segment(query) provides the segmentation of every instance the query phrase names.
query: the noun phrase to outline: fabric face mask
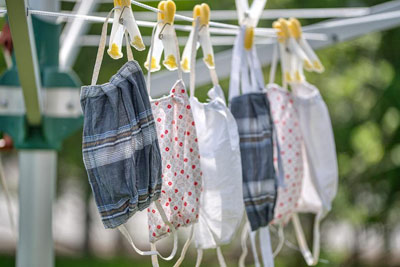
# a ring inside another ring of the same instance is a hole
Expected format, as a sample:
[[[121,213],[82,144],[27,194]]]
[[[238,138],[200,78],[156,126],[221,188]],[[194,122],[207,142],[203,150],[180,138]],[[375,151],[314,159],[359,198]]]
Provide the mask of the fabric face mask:
[[[275,45],[272,59],[270,77],[270,82],[267,88],[267,93],[271,106],[271,112],[280,148],[279,152],[282,160],[284,174],[284,185],[278,188],[278,195],[274,213],[274,219],[271,223],[279,226],[279,242],[273,256],[278,254],[284,243],[283,227],[287,224],[298,206],[298,202],[302,190],[303,180],[303,157],[302,153],[303,145],[302,135],[299,122],[297,111],[295,107],[292,93],[286,89],[274,83],[278,55],[277,46]],[[277,168],[277,148],[275,151],[274,163]],[[283,71],[284,73],[284,67],[282,66]]]
[[[107,30],[107,24],[111,13],[110,11],[103,26],[100,43],[92,79],[92,85],[82,87],[81,96],[81,103],[84,116],[83,143],[83,158],[96,203],[105,228],[117,228],[122,232],[126,231],[124,224],[137,211],[146,209],[151,203],[159,198],[161,190],[161,158],[154,119],[142,71],[137,62],[133,60],[132,53],[127,42],[127,52],[129,61],[111,78],[109,83],[101,85],[96,85],[104,52]],[[143,252],[137,249],[131,240],[134,248],[140,255],[153,255],[155,252]]]
[[[243,229],[244,244],[240,264],[241,267],[248,250],[245,246],[249,230],[250,236],[253,245],[253,253],[256,264],[258,261],[258,256],[255,247],[255,239],[256,231],[260,228],[260,244],[261,248],[267,249],[263,255],[263,263],[267,266],[271,266],[272,253],[270,243],[268,225],[274,217],[274,210],[276,199],[278,182],[282,183],[283,171],[279,163],[278,178],[276,175],[273,162],[273,149],[274,127],[271,119],[270,108],[270,104],[265,93],[263,77],[260,65],[254,48],[246,52],[243,47],[245,29],[243,26],[235,42],[232,60],[232,68],[231,72],[229,94],[231,111],[237,122],[240,139],[240,143],[243,178],[243,194],[246,212],[250,227]],[[243,94],[240,96],[240,86]],[[281,158],[279,152],[277,157]]]
[[[242,173],[238,130],[235,120],[225,102],[224,94],[218,83],[217,75],[214,68],[209,68],[210,74],[213,80],[214,86],[208,93],[210,99],[208,103],[201,103],[195,96],[195,63],[196,47],[199,26],[197,21],[193,36],[191,55],[191,63],[190,78],[191,76],[190,100],[198,136],[201,159],[201,165],[203,173],[203,191],[201,196],[200,207],[199,222],[194,226],[195,236],[195,243],[198,250],[198,257],[196,266],[200,265],[203,249],[217,248],[218,258],[221,266],[226,265],[219,246],[230,243],[243,217],[244,208],[242,186]]]
[[[294,106],[294,102],[291,93],[275,84],[269,84],[267,92],[271,107],[271,112],[277,135],[279,141],[284,173],[285,173],[284,186],[279,188],[273,224],[284,225],[288,222],[293,212],[297,206],[301,191],[303,178],[302,136],[297,115],[297,111]]]
[[[314,225],[313,255],[309,250],[297,214],[293,218],[293,222],[300,247],[306,260],[309,265],[314,265],[318,263],[319,253],[319,228],[320,220],[328,213],[331,208],[331,203],[336,195],[338,183],[338,171],[335,144],[329,112],[317,88],[305,82],[292,85],[294,93],[294,102],[299,115],[299,123],[302,131],[304,143],[303,155],[305,159],[304,162],[304,182],[297,212],[311,212],[316,214]]]
[[[178,70],[179,79],[175,84],[168,95],[156,100],[151,100],[151,104],[155,120],[162,161],[162,186],[161,195],[158,202],[162,209],[161,213],[156,208],[155,204],[151,205],[148,210],[149,238],[152,245],[152,250],[155,250],[155,242],[160,239],[166,237],[171,231],[171,227],[177,229],[181,227],[190,226],[198,221],[202,182],[202,173],[200,163],[200,157],[196,129],[191,107],[189,101],[182,79],[182,74],[179,65]],[[148,89],[150,92],[150,76],[151,70],[148,73]],[[191,229],[191,234],[188,240],[190,240],[193,233],[193,229]],[[152,44],[154,40],[154,32],[153,30]],[[156,260],[153,256],[153,265]],[[165,218],[163,220],[163,213],[165,213]],[[167,220],[170,226],[164,222]],[[181,62],[178,58],[177,63]],[[152,51],[150,51],[150,59]]]
[[[81,103],[84,115],[83,145],[83,156],[89,179],[102,220],[106,228],[114,228],[124,223],[137,211],[147,208],[151,201],[159,197],[161,189],[161,159],[153,115],[145,86],[143,74],[139,65],[133,58],[128,45],[127,52],[130,60],[111,78],[109,83],[102,85],[96,85],[103,56],[105,43],[100,43],[91,86],[82,86],[81,97]],[[105,39],[107,26],[103,25],[102,39]]]

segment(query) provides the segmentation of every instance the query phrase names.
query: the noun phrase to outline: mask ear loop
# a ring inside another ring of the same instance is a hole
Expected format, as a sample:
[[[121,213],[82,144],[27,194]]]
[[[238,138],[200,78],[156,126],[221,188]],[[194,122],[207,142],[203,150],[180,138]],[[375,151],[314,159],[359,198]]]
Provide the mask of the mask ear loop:
[[[118,229],[128,241],[131,245],[135,252],[142,256],[152,256],[153,267],[154,266],[158,266],[158,264],[157,260],[153,261],[153,256],[157,259],[157,255],[161,257],[163,259],[168,261],[172,259],[175,255],[177,250],[177,236],[176,231],[174,227],[168,220],[166,216],[164,211],[158,201],[153,202],[155,203],[156,207],[160,214],[164,223],[171,229],[173,235],[174,241],[174,243],[173,248],[171,253],[168,257],[164,257],[157,251],[154,243],[151,243],[151,251],[143,251],[137,248],[133,241],[132,237],[129,232],[125,224],[119,226]]]
[[[282,224],[279,224],[278,229],[278,234],[279,242],[276,248],[273,253],[273,257],[275,258],[279,253],[283,247],[285,239],[284,234],[283,228]]]
[[[153,243],[152,241],[151,246],[151,250],[155,252],[157,253],[152,255],[152,261],[153,263],[157,262],[157,267],[158,265],[157,255],[162,259],[168,261],[172,260],[175,256],[177,251],[177,235],[175,227],[170,223],[159,201],[154,201],[155,205],[160,214],[161,217],[164,223],[170,228],[173,235],[173,248],[170,255],[167,257],[162,256],[157,250],[155,242]]]
[[[203,254],[203,250],[201,249],[197,249],[197,256],[196,263],[195,267],[200,267],[201,261],[202,263]]]
[[[182,263],[185,257],[187,251],[193,239],[194,235],[194,226],[192,225],[191,227],[189,236],[183,247],[180,258],[177,261],[174,266],[175,267],[179,267]]]
[[[177,65],[178,69],[177,67],[178,78],[179,80],[183,80],[183,75],[182,71],[183,72],[181,67],[180,56],[179,44],[176,34],[175,29],[174,31],[174,41],[176,46],[177,54]]]
[[[313,236],[313,253],[311,253],[307,244],[303,230],[297,213],[292,214],[292,222],[294,227],[297,240],[299,244],[300,249],[307,264],[307,265],[312,266],[316,265],[318,263],[320,250],[320,230],[319,230],[321,218],[321,214],[319,212],[316,216],[314,221]]]
[[[103,24],[100,40],[97,54],[92,76],[91,85],[96,85],[98,78],[101,66],[103,59],[106,42],[107,32],[108,22],[112,14],[116,8],[113,8],[108,14]]]
[[[275,82],[276,71],[277,67],[278,59],[278,43],[275,43],[273,49],[273,51],[271,65],[269,76],[269,83],[272,84]]]
[[[220,246],[219,245],[216,249],[217,253],[217,256],[220,267],[225,267],[227,266]]]
[[[152,58],[154,49],[154,45],[155,33],[159,24],[158,22],[154,27],[152,31],[151,41],[150,48],[148,60],[148,65],[147,82],[147,90],[150,98],[151,100],[151,91],[150,93],[151,87],[151,80]]]
[[[263,265],[265,267],[274,267],[274,259],[272,251],[270,234],[268,225],[265,227],[260,228],[259,233],[259,237],[260,247]]]
[[[14,236],[15,240],[17,240],[16,228],[14,218],[13,208],[12,207],[10,195],[5,177],[4,169],[3,166],[1,156],[0,157],[0,182],[3,188],[5,193],[7,206],[9,218],[10,223],[13,236]]]
[[[126,30],[124,34],[125,35],[126,47],[128,61],[132,61],[134,60],[132,50],[130,47],[129,38]]]
[[[197,17],[195,21],[193,36],[191,51],[190,64],[190,96],[192,99],[195,95],[195,71],[196,53],[197,51],[196,46],[198,41],[199,35],[199,27],[200,17]]]
[[[242,230],[241,237],[242,254],[241,255],[239,259],[239,267],[245,267],[245,259],[248,253],[247,244],[247,240],[249,232],[249,223],[246,218],[246,222]]]
[[[254,263],[255,267],[260,267],[259,257],[258,256],[256,242],[256,237],[257,231],[251,231],[251,229],[249,229],[250,233],[250,240],[252,252],[254,260]]]

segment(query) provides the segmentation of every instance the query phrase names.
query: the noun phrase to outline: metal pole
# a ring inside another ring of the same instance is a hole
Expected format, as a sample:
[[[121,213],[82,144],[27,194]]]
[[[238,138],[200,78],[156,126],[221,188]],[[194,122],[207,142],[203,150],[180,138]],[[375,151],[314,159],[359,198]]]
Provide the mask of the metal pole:
[[[40,78],[40,72],[36,53],[36,49],[33,32],[31,17],[27,15],[25,0],[6,0],[9,23],[13,41],[13,47],[15,51],[16,64],[18,68],[19,81],[23,89],[24,101],[26,109],[26,115],[28,122],[32,125],[40,125],[41,121],[42,104],[42,100],[40,92],[41,85]]]
[[[55,187],[57,164],[57,152],[54,150],[19,150],[19,168],[20,172],[19,189],[19,238],[18,242],[16,267],[54,267],[54,245],[52,231],[52,208],[55,192]],[[59,0],[17,0],[17,2],[29,2],[30,8],[43,9],[53,11],[59,11]],[[29,34],[31,43],[34,40],[32,27],[30,27],[27,34]],[[32,58],[36,59],[36,49],[31,49],[32,53]],[[38,84],[37,91],[40,87],[40,80],[38,75],[35,77]],[[7,0],[7,8],[16,0]],[[16,61],[20,74],[24,70]],[[25,104],[28,108],[28,103],[33,99],[26,99]],[[26,10],[18,11],[22,13],[26,16]],[[15,50],[17,58],[20,51]],[[30,16],[26,17],[30,22]],[[36,95],[40,97],[40,91]],[[29,113],[27,108],[27,114],[29,119]],[[35,48],[34,43],[31,47]]]
[[[17,267],[50,267],[54,266],[54,257],[52,231],[52,205],[54,197],[56,174],[57,152],[53,150],[20,150],[19,155],[19,168],[20,172],[19,191],[19,237],[17,255]]]

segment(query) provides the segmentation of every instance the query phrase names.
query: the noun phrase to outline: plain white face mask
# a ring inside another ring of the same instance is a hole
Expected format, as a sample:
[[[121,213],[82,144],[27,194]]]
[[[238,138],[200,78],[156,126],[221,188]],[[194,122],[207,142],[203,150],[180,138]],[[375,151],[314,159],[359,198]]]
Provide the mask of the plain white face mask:
[[[300,213],[310,212],[316,214],[314,225],[313,248],[313,255],[309,250],[297,214],[293,216],[293,223],[300,248],[308,265],[314,265],[318,263],[320,246],[319,235],[319,225],[322,218],[330,211],[332,202],[337,192],[338,180],[338,169],[335,145],[331,121],[327,107],[316,87],[305,82],[293,84],[292,86],[294,93],[294,102],[298,111],[299,121],[303,136],[304,144],[303,154],[304,158],[304,181],[298,207],[296,211]]]
[[[194,32],[191,53],[190,92],[190,102],[195,122],[200,152],[200,161],[203,174],[203,190],[200,200],[200,206],[199,221],[194,227],[195,244],[198,251],[198,257],[196,266],[200,266],[203,249],[216,248],[220,265],[226,266],[219,246],[230,243],[240,224],[244,213],[244,208],[242,186],[242,172],[238,131],[235,119],[226,105],[223,92],[219,85],[215,69],[209,68],[214,87],[207,93],[210,99],[208,103],[201,103],[195,96],[195,69],[196,45],[199,34],[199,27],[197,20]]]

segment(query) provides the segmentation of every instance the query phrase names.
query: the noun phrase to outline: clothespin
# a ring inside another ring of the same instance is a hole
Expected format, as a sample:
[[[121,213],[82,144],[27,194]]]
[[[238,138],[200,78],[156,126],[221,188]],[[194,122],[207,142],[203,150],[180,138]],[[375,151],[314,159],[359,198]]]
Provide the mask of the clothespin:
[[[282,18],[278,20],[280,22],[281,28],[285,33],[288,36],[286,40],[287,44],[290,54],[290,66],[289,68],[293,81],[300,82],[304,81],[303,68],[303,63],[306,68],[311,67],[311,61],[303,50],[299,45],[295,38],[297,32],[294,33],[290,28],[291,24],[289,21]]]
[[[163,65],[169,70],[176,70],[178,67],[179,52],[175,30],[173,25],[174,23],[174,18],[176,10],[176,4],[171,0],[166,1],[161,1],[158,5],[158,9],[162,11],[158,15],[158,22],[156,26],[155,36],[154,41],[152,44],[153,48],[151,59],[151,72],[159,71],[161,67],[159,63],[161,58],[162,53],[164,50],[164,58]],[[149,69],[148,63],[149,61],[150,54],[149,52],[145,65],[146,69]]]
[[[125,31],[129,31],[128,32],[130,39],[130,44],[136,49],[140,51],[144,50],[145,46],[143,42],[142,37],[132,11],[131,4],[129,0],[114,0],[114,18],[110,38],[109,43],[109,47],[107,51],[110,56],[114,59],[120,59],[123,55],[121,50],[122,46],[122,42]]]
[[[291,18],[289,21],[289,27],[292,35],[297,41],[299,45],[303,50],[307,56],[311,61],[311,64],[306,64],[306,61],[304,67],[305,65],[306,70],[311,71],[315,71],[321,73],[325,70],[321,62],[316,54],[308,43],[304,38],[302,34],[302,31],[300,22],[295,18]]]
[[[239,20],[239,24],[246,27],[244,39],[244,46],[247,51],[253,47],[254,41],[254,29],[257,25],[262,12],[266,3],[266,0],[254,0],[250,8],[249,9],[248,0],[236,0],[236,6],[238,14]]]
[[[283,87],[286,88],[287,86],[287,82],[292,82],[291,70],[290,69],[291,64],[290,60],[290,56],[288,52],[288,47],[287,41],[289,38],[289,33],[287,27],[285,27],[285,21],[280,20],[273,22],[273,28],[276,29],[277,33],[277,37],[279,46],[279,50],[281,59],[281,66],[283,78]]]
[[[182,68],[184,72],[190,72],[190,59],[192,52],[192,48],[193,38],[197,38],[200,43],[203,53],[203,60],[206,65],[209,69],[214,69],[215,67],[213,47],[212,47],[210,35],[209,31],[210,9],[208,4],[204,3],[200,5],[196,5],[193,10],[193,17],[194,21],[193,23],[193,27],[189,35],[188,41],[185,46],[182,58]],[[194,36],[194,32],[195,22],[199,17],[199,27],[200,27],[198,36]],[[198,50],[198,44],[195,49]]]

